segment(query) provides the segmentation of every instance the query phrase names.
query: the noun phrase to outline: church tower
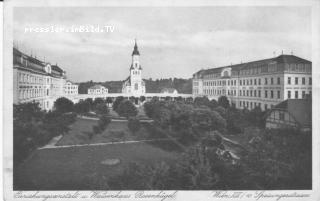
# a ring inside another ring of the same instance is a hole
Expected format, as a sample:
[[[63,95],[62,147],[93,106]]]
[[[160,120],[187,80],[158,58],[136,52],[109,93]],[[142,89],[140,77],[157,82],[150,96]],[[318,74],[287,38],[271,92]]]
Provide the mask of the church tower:
[[[127,80],[124,84],[123,89],[123,93],[129,93],[133,95],[134,96],[140,96],[144,94],[145,92],[145,84],[143,80],[142,79],[142,69],[140,63],[140,54],[136,40],[135,39],[134,49],[132,53],[132,60],[130,68],[130,75]]]

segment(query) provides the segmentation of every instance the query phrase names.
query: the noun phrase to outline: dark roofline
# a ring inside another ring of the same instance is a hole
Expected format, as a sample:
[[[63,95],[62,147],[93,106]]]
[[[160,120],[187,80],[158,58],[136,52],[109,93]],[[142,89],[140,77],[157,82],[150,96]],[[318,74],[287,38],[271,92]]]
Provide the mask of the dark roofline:
[[[247,65],[255,63],[270,61],[274,61],[280,63],[288,63],[284,61],[283,60],[284,55],[285,57],[290,56],[288,57],[293,57],[302,61],[305,63],[311,64],[312,62],[308,60],[298,57],[294,55],[281,54],[283,55],[279,55],[279,56],[266,59],[257,60],[255,61],[251,61],[243,63],[241,63],[230,65],[219,67],[215,67],[207,69],[203,69],[194,74],[196,74],[200,73],[202,71],[206,72],[212,70],[217,70],[227,68],[238,68],[245,67]]]

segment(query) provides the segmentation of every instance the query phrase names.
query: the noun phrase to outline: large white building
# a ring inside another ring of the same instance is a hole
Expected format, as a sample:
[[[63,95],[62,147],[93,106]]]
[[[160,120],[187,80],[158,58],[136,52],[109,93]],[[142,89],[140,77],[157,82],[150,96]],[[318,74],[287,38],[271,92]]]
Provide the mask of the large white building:
[[[71,82],[72,81],[66,80],[66,81],[64,85],[64,94],[68,96],[73,96],[78,95],[78,85]]]
[[[130,68],[130,74],[128,78],[124,81],[122,88],[122,93],[138,97],[139,96],[144,95],[146,92],[145,83],[142,79],[142,68],[140,64],[140,55],[136,41],[135,42],[134,49],[132,53],[132,62]]]
[[[88,94],[91,95],[106,95],[108,93],[108,89],[105,87],[101,85],[95,85],[91,87],[88,89]]]
[[[55,100],[61,97],[67,97],[68,99],[69,94],[65,94],[66,75],[64,71],[57,65],[52,65],[36,58],[25,54],[13,47],[13,103],[17,104],[29,102],[38,102],[40,107],[45,110],[50,110],[53,108]]]
[[[299,99],[304,98],[307,96],[312,96],[312,63],[309,61],[293,55],[280,55],[278,57],[234,65],[197,71],[193,76],[193,97],[206,96],[210,99],[217,99],[221,96],[227,96],[231,103],[238,108],[245,108],[252,109],[258,106],[263,110],[271,108],[286,99]]]

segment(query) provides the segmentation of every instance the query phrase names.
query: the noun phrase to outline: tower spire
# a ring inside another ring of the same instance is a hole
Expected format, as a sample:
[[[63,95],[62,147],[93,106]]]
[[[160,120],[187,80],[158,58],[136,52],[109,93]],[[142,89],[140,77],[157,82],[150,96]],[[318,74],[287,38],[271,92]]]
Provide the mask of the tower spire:
[[[138,50],[137,41],[136,43],[136,39],[135,37],[135,42],[134,49],[132,55],[132,56],[135,55],[140,55],[139,51]]]

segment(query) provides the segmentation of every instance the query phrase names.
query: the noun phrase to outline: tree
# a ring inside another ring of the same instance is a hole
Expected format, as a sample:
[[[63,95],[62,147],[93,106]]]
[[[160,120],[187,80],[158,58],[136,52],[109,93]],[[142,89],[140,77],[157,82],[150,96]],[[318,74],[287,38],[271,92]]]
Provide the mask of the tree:
[[[121,116],[123,116],[127,118],[136,116],[138,112],[136,107],[135,107],[131,101],[125,100],[126,101],[122,101],[119,105],[117,110],[115,111]]]
[[[145,96],[140,96],[140,100],[139,98],[140,102],[144,103],[143,102],[146,100]]]
[[[96,114],[103,115],[107,115],[109,112],[109,110],[105,103],[100,103],[96,105],[95,110]]]
[[[72,112],[73,110],[73,105],[74,105],[72,101],[64,97],[60,97],[62,98],[58,98],[54,103],[54,107],[57,112],[63,113]]]
[[[193,98],[191,97],[187,97],[186,100],[187,105],[188,104],[192,104],[193,102]]]
[[[87,101],[79,101],[78,103],[74,104],[74,111],[79,114],[84,114],[89,112],[90,110],[90,103]]]
[[[229,108],[230,106],[230,104],[228,98],[225,96],[220,96],[218,99],[218,105],[219,105],[225,108]]]
[[[95,107],[99,104],[101,104],[105,103],[104,99],[102,98],[95,98],[93,102],[94,107]]]
[[[122,96],[118,96],[114,102],[112,107],[114,111],[117,111],[119,105],[124,99],[124,97]]]
[[[111,106],[109,105],[113,103],[113,101],[111,97],[107,97],[106,102],[108,105],[109,106]]]
[[[141,126],[139,119],[134,117],[130,117],[128,121],[128,127],[130,131],[134,134],[136,134],[136,132],[140,130]]]
[[[210,102],[208,98],[204,96],[205,97],[196,97],[194,100],[194,105],[198,107],[201,106],[208,106],[208,107],[210,106]]]
[[[212,99],[209,104],[209,107],[212,109],[216,108],[217,106],[218,108],[218,102],[214,99]]]

